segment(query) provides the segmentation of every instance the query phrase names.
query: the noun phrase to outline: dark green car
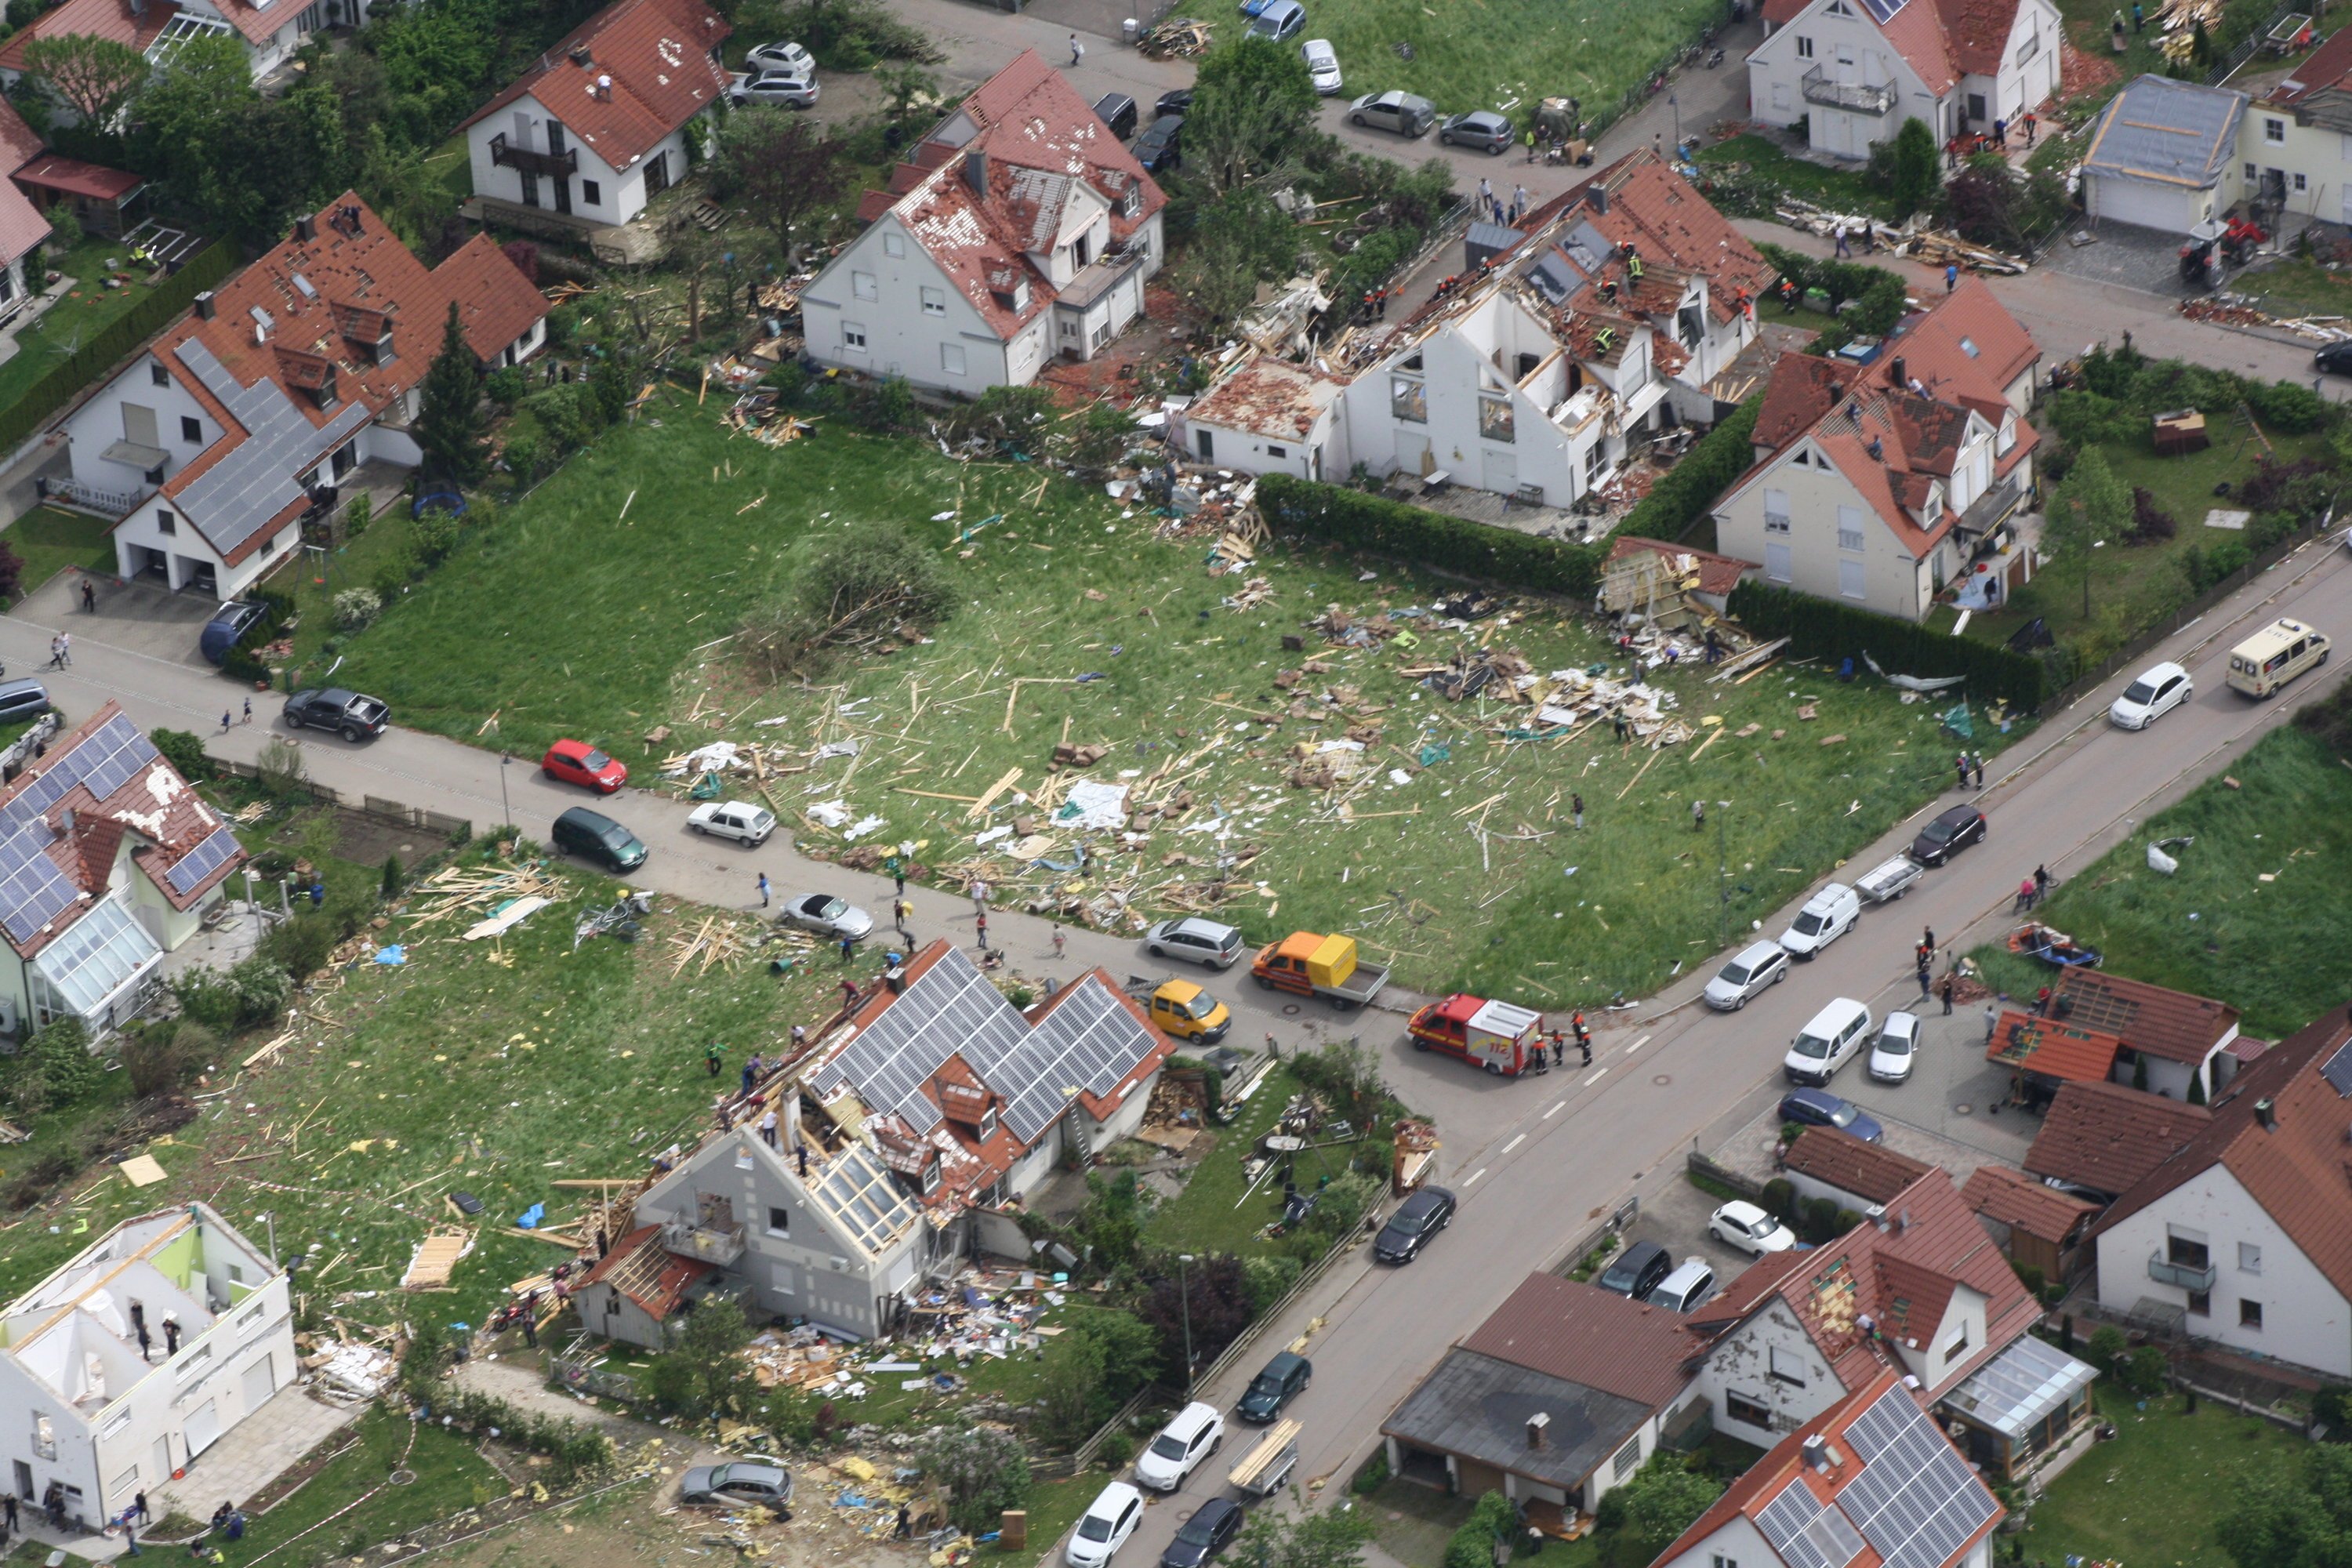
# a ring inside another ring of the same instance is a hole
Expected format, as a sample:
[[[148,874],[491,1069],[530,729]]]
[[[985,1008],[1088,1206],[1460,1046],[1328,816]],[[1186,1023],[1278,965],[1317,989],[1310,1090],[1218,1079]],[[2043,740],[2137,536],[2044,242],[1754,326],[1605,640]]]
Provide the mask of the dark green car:
[[[602,814],[583,807],[574,807],[564,812],[553,822],[552,843],[561,851],[581,857],[618,875],[633,871],[644,864],[648,853],[645,845],[625,826]]]

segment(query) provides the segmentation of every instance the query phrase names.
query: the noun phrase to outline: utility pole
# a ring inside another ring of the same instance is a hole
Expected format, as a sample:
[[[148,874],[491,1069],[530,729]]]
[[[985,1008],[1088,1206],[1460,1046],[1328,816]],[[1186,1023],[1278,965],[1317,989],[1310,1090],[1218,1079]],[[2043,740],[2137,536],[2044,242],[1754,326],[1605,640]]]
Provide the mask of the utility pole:
[[[1194,1259],[1192,1255],[1180,1253],[1180,1301],[1183,1324],[1186,1362],[1186,1393],[1189,1403],[1193,1391],[1194,1361],[1190,1332],[1189,1311],[1189,1287],[1187,1267]]]
[[[1727,830],[1726,825],[1727,809],[1719,805],[1717,819],[1718,829],[1718,868],[1719,947],[1728,947]]]

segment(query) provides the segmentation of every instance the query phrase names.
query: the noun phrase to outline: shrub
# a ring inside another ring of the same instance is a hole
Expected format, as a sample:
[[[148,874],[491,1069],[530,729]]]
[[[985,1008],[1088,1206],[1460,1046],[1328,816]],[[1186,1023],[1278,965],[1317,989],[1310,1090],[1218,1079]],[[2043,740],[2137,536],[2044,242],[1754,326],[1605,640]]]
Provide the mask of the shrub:
[[[381,614],[383,605],[382,597],[372,588],[360,586],[339,591],[332,599],[332,612],[338,629],[347,633],[355,633],[364,629]]]
[[[1517,1511],[1511,1500],[1497,1490],[1482,1494],[1475,1501],[1467,1519],[1448,1540],[1442,1561],[1442,1568],[1493,1568],[1496,1542],[1512,1539],[1519,1528]],[[1613,1491],[1601,1500],[1604,1510],[1614,1495]]]
[[[1034,1483],[1027,1457],[1018,1437],[1008,1432],[986,1426],[957,1425],[938,1426],[925,1436],[915,1448],[913,1459],[925,1476],[948,1492],[950,1520],[969,1533],[981,1533],[992,1527],[1005,1510],[1026,1507]]]
[[[306,978],[325,964],[329,956],[340,939],[331,921],[321,910],[303,910],[274,928],[264,937],[258,952],[296,979]]]
[[[1751,438],[1764,396],[1759,391],[1698,440],[1632,510],[1615,532],[1673,541],[1680,540],[1730,484],[1753,463]]]
[[[1350,1483],[1350,1490],[1357,1496],[1368,1496],[1384,1485],[1391,1474],[1386,1451],[1384,1447],[1376,1448],[1371,1455],[1360,1467]]]
[[[173,1089],[208,1061],[220,1042],[213,1031],[193,1019],[184,1017],[151,1025],[124,1035],[119,1049],[134,1095],[143,1098]]]
[[[1792,1220],[1796,1212],[1796,1193],[1792,1183],[1786,1178],[1775,1177],[1765,1184],[1760,1195],[1760,1206],[1785,1224]]]
[[[1096,1459],[1099,1468],[1114,1473],[1123,1469],[1133,1457],[1135,1447],[1134,1438],[1127,1433],[1115,1431],[1107,1435],[1097,1448]]]
[[[492,403],[502,408],[512,408],[527,391],[527,380],[520,366],[503,366],[490,374],[485,380],[484,391]]]
[[[455,551],[459,537],[460,526],[456,519],[441,509],[434,507],[415,520],[412,528],[417,559],[426,569],[437,565]]]
[[[1810,1197],[1802,1200],[1801,1206],[1801,1232],[1805,1239],[1817,1245],[1825,1244],[1836,1236],[1839,1206],[1834,1200],[1823,1197]]]
[[[2321,458],[2307,458],[2286,464],[2266,455],[2257,465],[2254,473],[2236,488],[2235,504],[2257,513],[2280,510],[2301,517],[2317,511],[2333,496],[2337,481],[2332,466]]]
[[[1244,1284],[1254,1313],[1262,1315],[1286,1293],[1303,1271],[1304,1265],[1298,1258],[1284,1254],[1246,1256],[1242,1260]]]
[[[342,531],[345,542],[355,542],[364,536],[373,521],[370,497],[363,491],[353,495],[346,504],[342,520]]]
[[[1265,519],[1277,530],[1323,539],[1340,545],[1524,590],[1556,593],[1585,600],[1598,591],[1600,554],[1594,548],[1542,539],[1429,511],[1339,487],[1269,474],[1258,479],[1257,499]]]
[[[2177,521],[2160,507],[2153,494],[2144,487],[2135,487],[2132,492],[2134,514],[2133,525],[2126,536],[2126,542],[2147,543],[2172,539],[2178,531]]]
[[[2027,1291],[2037,1297],[2041,1296],[2045,1287],[2046,1278],[2044,1271],[2036,1265],[2013,1263],[2014,1269]]]
[[[70,1106],[93,1096],[103,1087],[107,1069],[90,1049],[91,1041],[86,1028],[77,1017],[62,1017],[34,1032],[22,1052],[38,1076],[48,1105],[53,1108]]]
[[[1907,309],[1907,289],[1901,277],[1884,268],[1850,261],[1815,258],[1769,244],[1759,244],[1759,252],[1783,275],[1802,290],[1822,289],[1853,331],[1880,337],[1891,332]],[[1841,309],[1848,300],[1856,301],[1857,309],[1849,314]]]
[[[2151,1397],[2163,1393],[2168,1380],[2169,1363],[2163,1351],[2152,1344],[2134,1349],[2125,1360],[2118,1375],[2130,1391],[2143,1397]]]
[[[1976,702],[2002,701],[2023,712],[2036,710],[2044,693],[2044,672],[2041,662],[2003,647],[1930,633],[1925,626],[1753,582],[1743,582],[1733,591],[1729,604],[1730,616],[1758,637],[1790,637],[1791,656],[1822,658],[1832,664],[1867,652],[1887,671],[1933,678],[1958,675],[1969,678],[1966,694]]]
[[[150,731],[150,739],[167,762],[184,778],[192,782],[201,782],[212,776],[213,769],[200,738],[191,731],[159,728]]]
[[[917,541],[902,528],[882,522],[853,535],[834,535],[820,543],[783,599],[753,611],[743,622],[742,651],[757,671],[772,679],[817,668],[839,652],[869,648],[895,637],[917,635],[945,620],[956,602],[956,588],[940,563],[939,552]]]
[[[2283,381],[2250,384],[2246,397],[2257,419],[2269,430],[2289,434],[2305,434],[2320,428],[2328,417],[2329,405],[2319,394],[2300,383]]]
[[[308,795],[305,763],[300,750],[284,735],[272,735],[265,743],[257,761],[257,779],[265,792],[281,801]]]
[[[2123,1331],[2113,1325],[2102,1325],[2092,1332],[2088,1343],[2088,1360],[2095,1366],[2112,1375],[2120,1375],[2121,1363],[2128,1350],[2128,1341]]]

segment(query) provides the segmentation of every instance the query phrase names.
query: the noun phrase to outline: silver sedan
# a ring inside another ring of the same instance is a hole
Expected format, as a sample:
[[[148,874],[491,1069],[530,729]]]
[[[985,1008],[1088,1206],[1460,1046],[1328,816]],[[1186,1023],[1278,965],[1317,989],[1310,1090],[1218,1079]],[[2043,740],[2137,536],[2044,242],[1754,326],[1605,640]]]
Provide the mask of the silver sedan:
[[[834,940],[863,940],[875,929],[875,918],[867,911],[835,896],[816,893],[794,895],[786,900],[777,918],[779,923],[792,924]]]

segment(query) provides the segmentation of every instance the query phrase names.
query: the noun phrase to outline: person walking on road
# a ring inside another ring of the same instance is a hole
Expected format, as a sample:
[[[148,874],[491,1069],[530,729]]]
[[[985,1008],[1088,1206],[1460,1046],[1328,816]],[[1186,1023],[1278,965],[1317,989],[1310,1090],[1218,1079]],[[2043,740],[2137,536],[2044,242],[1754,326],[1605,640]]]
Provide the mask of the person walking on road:
[[[1064,956],[1066,945],[1066,931],[1058,922],[1053,926],[1050,938],[1055,956],[1058,960]]]
[[[86,578],[81,584],[80,595],[83,609],[86,614],[94,614],[96,607],[94,585]]]
[[[2031,910],[2035,901],[2035,885],[2032,878],[2028,878],[2021,881],[2012,912],[2022,912]]]
[[[912,912],[910,903],[902,896],[894,901],[894,928],[901,934],[907,934],[909,930],[909,920]]]
[[[1846,227],[1842,222],[1833,227],[1834,258],[1850,258],[1852,254],[1848,239]]]
[[[1917,967],[1916,977],[1920,993],[1920,997],[1923,1002],[1929,999],[1932,994],[1931,966],[1924,958]]]
[[[903,861],[894,864],[893,870],[896,896],[903,900],[906,893],[907,885]]]
[[[1983,784],[1983,776],[1982,757],[1980,752],[1971,754],[1970,770],[1972,786],[1981,788]]]
[[[985,879],[975,878],[969,886],[969,892],[974,910],[976,918],[984,919],[987,910],[987,901],[991,889]]]
[[[1580,794],[1574,794],[1571,798],[1571,813],[1573,825],[1576,830],[1580,831],[1584,826],[1583,821],[1585,807]]]
[[[2047,889],[2053,880],[2044,865],[2038,864],[2033,874],[2033,880],[2035,887],[2035,896],[2037,903],[2046,897]]]
[[[976,946],[984,952],[988,947],[987,933],[987,917],[984,910],[976,916],[975,925],[976,929],[975,939]]]
[[[1079,66],[1083,58],[1084,51],[1083,47],[1075,32],[1069,35],[1069,46],[1071,53],[1070,68],[1074,69]]]
[[[1936,945],[1932,926],[1923,927],[1922,938],[1919,946],[1919,951],[1923,957],[1932,953]]]
[[[1995,1003],[1989,1000],[1983,1011],[1985,1036],[1985,1041],[1989,1046],[1994,1038],[1997,1030],[1999,1012]]]
[[[1949,1016],[1953,1012],[1954,992],[1954,982],[1952,976],[1948,973],[1940,988],[1940,994],[1943,1016]]]
[[[1965,751],[1956,754],[1956,788],[1967,789],[1969,782],[1969,755]]]
[[[765,873],[761,870],[757,877],[757,889],[759,896],[759,906],[763,909],[771,906],[771,883]]]
[[[233,718],[232,711],[225,709],[221,721],[221,732],[226,735],[232,727]]]

